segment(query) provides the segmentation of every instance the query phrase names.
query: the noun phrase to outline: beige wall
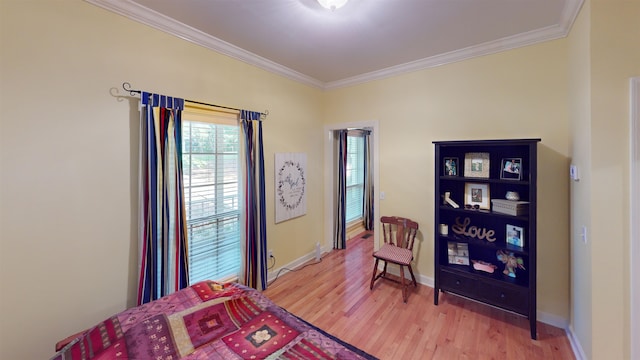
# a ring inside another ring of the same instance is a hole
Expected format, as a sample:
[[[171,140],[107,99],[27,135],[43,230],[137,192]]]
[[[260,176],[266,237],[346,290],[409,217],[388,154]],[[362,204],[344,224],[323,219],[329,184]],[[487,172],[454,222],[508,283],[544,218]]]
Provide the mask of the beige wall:
[[[591,241],[583,242],[581,236],[582,228],[591,224],[591,185],[592,181],[591,168],[591,81],[590,72],[591,68],[590,53],[590,2],[585,2],[568,38],[569,52],[570,113],[571,121],[571,162],[579,169],[580,177],[579,182],[572,182],[570,194],[571,202],[571,305],[570,327],[578,339],[586,356],[591,357],[592,327],[592,296],[591,292],[592,284]],[[591,237],[587,228],[587,241]]]
[[[629,78],[640,75],[640,1],[608,0],[587,0],[570,37],[572,105],[572,153],[575,163],[581,167],[582,179],[572,185],[572,287],[572,326],[586,357],[591,359],[625,359],[630,357],[630,267],[628,254],[630,250],[629,234],[629,176]],[[589,236],[586,244],[579,239],[582,226],[586,226]]]
[[[1,172],[0,307],[0,359],[45,359],[52,355],[55,342],[134,304],[136,279],[137,139],[138,134],[137,103],[121,90],[121,83],[128,80],[135,87],[207,102],[271,112],[265,123],[265,140],[268,204],[273,204],[273,152],[306,152],[308,157],[308,204],[322,204],[322,100],[320,91],[263,71],[137,23],[82,1],[27,1],[1,0],[0,4],[1,48]],[[268,240],[280,266],[313,251],[315,242],[322,241],[322,205],[308,207],[307,215],[275,226],[273,206],[268,206]]]
[[[539,147],[538,310],[565,320],[569,315],[568,173],[569,137],[566,41],[560,40],[434,68],[348,88],[330,91],[327,95],[327,119],[336,123],[375,120],[380,122],[380,181],[378,189],[385,192],[385,200],[379,200],[381,215],[392,214],[413,218],[419,222],[421,230],[417,262],[417,273],[433,278],[433,215],[434,199],[439,195],[433,194],[434,140],[508,138],[543,138]]]
[[[640,0],[592,0],[591,5],[591,129],[592,215],[592,257],[593,341],[592,354],[594,359],[611,358],[629,358],[630,339],[629,328],[630,303],[628,254],[630,250],[629,213],[629,78],[640,75]]]

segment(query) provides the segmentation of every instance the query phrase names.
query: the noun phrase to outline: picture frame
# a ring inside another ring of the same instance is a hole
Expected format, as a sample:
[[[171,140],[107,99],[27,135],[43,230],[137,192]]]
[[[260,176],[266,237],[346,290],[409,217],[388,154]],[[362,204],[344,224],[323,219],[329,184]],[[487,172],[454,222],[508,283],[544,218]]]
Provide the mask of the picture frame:
[[[477,183],[465,183],[464,205],[466,209],[481,209],[490,210],[491,199],[490,196],[490,189],[489,184]]]
[[[445,157],[443,160],[443,174],[446,176],[458,176],[458,174],[459,162],[457,157]]]
[[[469,258],[469,253],[468,244],[464,243],[452,242],[448,242],[448,263],[458,265],[470,265]]]
[[[465,177],[486,178],[490,178],[490,154],[487,152],[479,152],[475,153],[465,153],[465,162],[464,175]]]
[[[279,223],[294,218],[305,215],[306,213],[306,196],[307,153],[275,153],[274,170],[274,192],[276,196],[275,207],[275,223]]]
[[[524,247],[524,231],[523,227],[507,224],[506,227],[506,243],[522,248]]]
[[[503,158],[501,161],[500,179],[509,180],[522,180],[522,158]]]

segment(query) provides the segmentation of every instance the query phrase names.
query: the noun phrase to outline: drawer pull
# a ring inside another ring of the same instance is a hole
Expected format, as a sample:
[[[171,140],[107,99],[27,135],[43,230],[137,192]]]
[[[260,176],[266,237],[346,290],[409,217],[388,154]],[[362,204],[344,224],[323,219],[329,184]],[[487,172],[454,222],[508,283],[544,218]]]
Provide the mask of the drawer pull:
[[[501,293],[500,298],[503,299],[506,297],[504,293]]]
[[[460,285],[460,280],[456,280],[456,285]]]

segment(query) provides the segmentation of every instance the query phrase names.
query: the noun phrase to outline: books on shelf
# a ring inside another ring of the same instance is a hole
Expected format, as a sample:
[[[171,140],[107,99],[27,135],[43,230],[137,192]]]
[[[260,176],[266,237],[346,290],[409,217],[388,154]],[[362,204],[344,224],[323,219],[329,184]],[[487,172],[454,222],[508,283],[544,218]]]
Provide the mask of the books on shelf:
[[[529,212],[529,201],[520,201],[500,199],[491,199],[493,212],[510,215],[517,216],[527,215]]]

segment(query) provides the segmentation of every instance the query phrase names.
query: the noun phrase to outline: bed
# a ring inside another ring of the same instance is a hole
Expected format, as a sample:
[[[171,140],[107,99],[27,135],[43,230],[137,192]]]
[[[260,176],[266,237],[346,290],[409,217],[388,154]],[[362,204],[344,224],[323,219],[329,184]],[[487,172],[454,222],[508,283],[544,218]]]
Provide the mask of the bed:
[[[259,291],[235,283],[221,284],[211,281],[203,281],[154,301],[116,314],[71,339],[53,356],[52,360],[103,359],[171,359],[376,359],[365,352],[327,333],[276,305]]]

